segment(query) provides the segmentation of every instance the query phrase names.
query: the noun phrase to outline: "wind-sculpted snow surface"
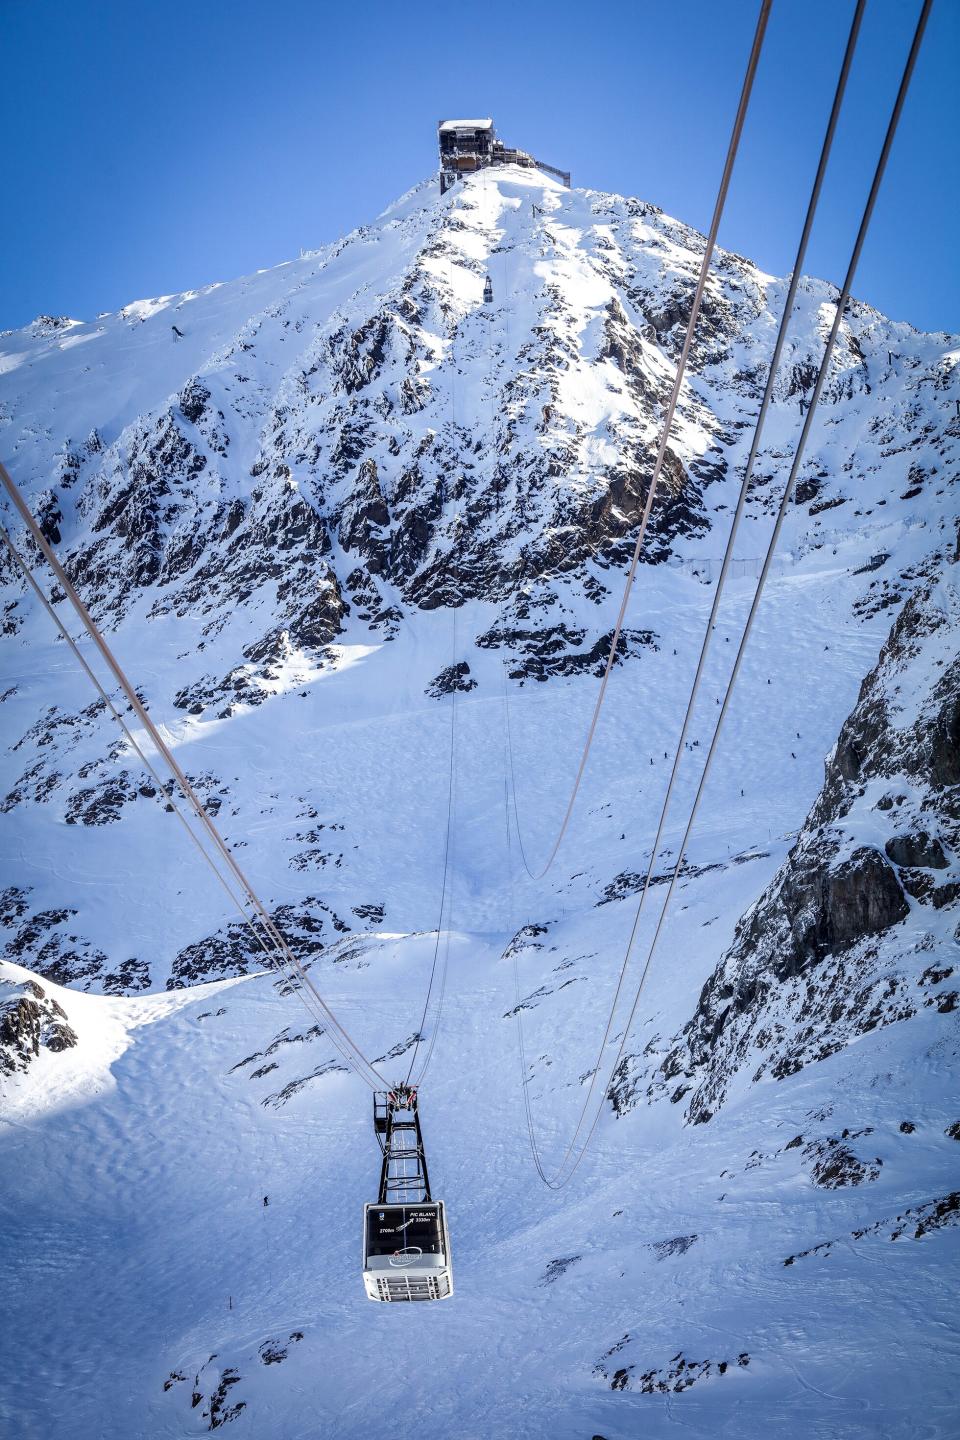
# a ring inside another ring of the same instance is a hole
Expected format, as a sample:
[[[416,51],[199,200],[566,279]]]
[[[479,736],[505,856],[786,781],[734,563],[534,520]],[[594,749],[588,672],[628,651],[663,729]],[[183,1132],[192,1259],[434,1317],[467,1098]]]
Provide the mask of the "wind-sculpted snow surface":
[[[617,613],[704,240],[644,201],[559,187],[538,173],[503,168],[439,194],[425,183],[340,243],[238,281],[131,305],[89,323],[48,317],[0,338],[0,452],[266,907],[366,1055],[401,1079],[418,1038],[446,865],[447,999],[422,1102],[432,1182],[451,1219],[457,1296],[444,1306],[370,1306],[358,1278],[359,1220],[379,1174],[367,1092],[276,974],[182,834],[173,785],[149,776],[9,562],[2,560],[0,1036],[4,1321],[24,1341],[0,1381],[0,1427],[25,1440],[112,1440],[209,1433],[367,1440],[387,1427],[404,1440],[633,1440],[634,1436],[953,1437],[958,1401],[952,1301],[958,1256],[956,554],[960,344],[851,304],[680,881],[616,1075],[623,1003],[600,1061],[601,1122],[585,1162],[559,1198],[540,1186],[529,1157],[521,1084],[551,1171],[576,1128],[648,867],[654,869],[622,998],[628,1005],[659,914],[833,311],[834,287],[805,278],[660,852],[649,854],[787,287],[738,255],[717,253],[610,688],[577,808],[555,866],[535,882],[563,815]],[[527,1073],[518,1070],[517,1015],[523,1019]],[[453,827],[445,848],[453,736]]]

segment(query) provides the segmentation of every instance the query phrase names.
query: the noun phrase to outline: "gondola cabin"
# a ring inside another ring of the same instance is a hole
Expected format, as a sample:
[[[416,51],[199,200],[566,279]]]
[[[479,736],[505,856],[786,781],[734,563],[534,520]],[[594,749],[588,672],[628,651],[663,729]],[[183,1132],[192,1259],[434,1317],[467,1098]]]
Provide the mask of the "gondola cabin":
[[[450,1243],[444,1203],[432,1200],[420,1123],[416,1089],[404,1083],[387,1092],[374,1093],[374,1130],[383,1155],[378,1200],[364,1206],[362,1265],[365,1293],[370,1300],[382,1302],[443,1300],[453,1295]]]
[[[453,1292],[452,1274],[449,1262],[450,1248],[443,1202],[432,1202],[404,1205],[366,1204],[364,1215],[364,1244],[363,1269],[366,1294],[370,1300],[392,1302],[400,1301],[437,1300],[450,1297]]]

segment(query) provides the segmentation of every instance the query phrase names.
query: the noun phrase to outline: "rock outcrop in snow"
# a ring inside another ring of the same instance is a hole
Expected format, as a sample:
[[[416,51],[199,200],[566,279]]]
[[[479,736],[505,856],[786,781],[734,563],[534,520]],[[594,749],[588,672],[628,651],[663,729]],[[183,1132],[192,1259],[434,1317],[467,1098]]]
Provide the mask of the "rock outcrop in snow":
[[[42,1049],[57,1053],[75,1046],[78,1038],[67,1020],[66,1011],[39,983],[29,980],[17,985],[5,980],[0,983],[0,1075],[9,1075],[27,1070],[32,1061],[40,1055]]]

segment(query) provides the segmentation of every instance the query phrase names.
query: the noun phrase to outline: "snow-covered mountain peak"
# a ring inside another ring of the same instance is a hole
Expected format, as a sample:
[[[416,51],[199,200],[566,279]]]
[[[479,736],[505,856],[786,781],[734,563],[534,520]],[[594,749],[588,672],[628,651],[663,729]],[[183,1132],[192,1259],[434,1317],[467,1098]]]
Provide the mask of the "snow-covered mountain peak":
[[[868,1434],[878,1397],[894,1419],[949,1433],[924,1379],[947,1310],[940,1266],[953,1251],[957,866],[956,593],[960,380],[957,337],[926,335],[851,303],[679,887],[588,1160],[559,1204],[539,1188],[526,1149],[521,1082],[551,1164],[563,1155],[591,1075],[647,868],[654,871],[624,996],[646,955],[833,314],[834,287],[804,278],[662,848],[649,852],[787,287],[734,253],[717,253],[608,697],[577,810],[555,867],[541,883],[528,877],[543,862],[562,817],[613,628],[705,241],[645,201],[563,187],[539,172],[503,166],[439,193],[425,181],[344,240],[251,276],[129,305],[88,323],[46,316],[0,338],[0,451],[204,802],[290,943],[371,1059],[390,1067],[414,1044],[440,921],[450,955],[446,1005],[423,1107],[434,1182],[452,1217],[458,1295],[446,1315],[371,1316],[356,1273],[355,1228],[376,1176],[366,1093],[281,985],[183,836],[169,796],[144,770],[10,562],[0,568],[4,633],[0,1053],[17,1208],[37,1226],[13,1252],[15,1324],[34,1331],[35,1374],[13,1382],[11,1409],[23,1434],[64,1428],[58,1396],[71,1393],[70,1430],[84,1439],[214,1429],[294,1435],[321,1418],[331,1433],[366,1440],[383,1422],[368,1379],[388,1343],[403,1372],[401,1435],[483,1434],[576,1437],[667,1433],[676,1404],[694,1432]],[[924,1303],[894,1376],[878,1343],[917,1294]],[[457,1378],[451,1408],[438,1409],[421,1364],[424,1347]],[[891,1239],[903,1240],[889,1294],[862,1285]],[[37,1253],[56,1275],[56,1314],[29,1266]],[[516,1014],[525,1021],[527,1072],[518,1076]]]

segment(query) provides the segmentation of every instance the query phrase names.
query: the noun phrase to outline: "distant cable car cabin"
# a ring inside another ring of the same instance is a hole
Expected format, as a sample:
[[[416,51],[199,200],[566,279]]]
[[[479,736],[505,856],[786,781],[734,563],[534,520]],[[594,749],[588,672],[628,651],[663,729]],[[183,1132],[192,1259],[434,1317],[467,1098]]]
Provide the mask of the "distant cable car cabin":
[[[438,124],[441,195],[460,178],[488,166],[513,164],[528,168],[538,168],[556,176],[569,188],[571,183],[571,174],[538,160],[522,150],[510,148],[497,138],[492,119],[488,117],[442,120]]]
[[[451,1297],[453,1289],[450,1247],[443,1202],[432,1200],[420,1124],[416,1089],[400,1084],[393,1091],[374,1093],[374,1129],[383,1154],[378,1202],[364,1206],[363,1271],[365,1289],[368,1299],[385,1302],[431,1301]]]
[[[493,289],[491,277],[488,275],[485,282],[483,293],[483,301],[488,304],[493,302]]]

